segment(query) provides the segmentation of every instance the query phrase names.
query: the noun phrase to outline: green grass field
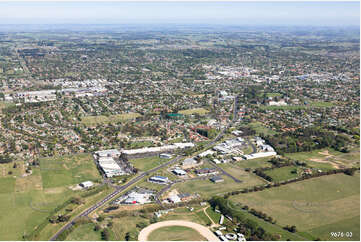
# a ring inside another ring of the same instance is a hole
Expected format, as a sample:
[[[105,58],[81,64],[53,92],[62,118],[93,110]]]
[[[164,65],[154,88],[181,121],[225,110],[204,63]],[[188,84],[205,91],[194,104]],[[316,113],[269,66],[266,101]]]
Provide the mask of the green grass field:
[[[277,168],[270,170],[264,172],[271,177],[272,177],[273,181],[274,182],[278,182],[287,180],[291,179],[296,178],[299,176],[297,173],[290,173],[295,170],[297,171],[297,167],[295,166],[288,166],[286,167]]]
[[[22,236],[31,234],[37,226],[45,221],[47,216],[52,213],[55,208],[62,204],[75,194],[80,195],[80,191],[75,192],[67,188],[69,185],[73,185],[85,180],[98,180],[100,176],[90,155],[88,154],[77,154],[77,155],[58,157],[40,159],[40,167],[32,167],[32,175],[22,176],[25,172],[23,167],[24,163],[17,161],[18,167],[13,169],[13,164],[0,164],[0,240],[22,240]],[[46,240],[57,231],[62,224],[48,225],[40,232],[38,240]],[[86,204],[81,206],[89,206],[88,202],[105,193],[105,191],[85,199]],[[9,170],[13,171],[12,175],[6,174]],[[65,209],[59,212],[64,213]]]
[[[192,109],[182,110],[177,113],[179,113],[184,115],[188,115],[195,114],[204,115],[208,113],[209,111],[203,108],[194,108],[196,109]]]
[[[58,157],[44,158],[40,160],[40,164],[43,187],[46,188],[52,188],[73,185],[84,181],[91,180],[96,180],[101,177],[94,163],[92,156],[89,154],[76,154],[78,155],[64,156]]]
[[[84,224],[80,225],[77,227],[67,236],[66,241],[99,241],[101,240],[100,231],[94,231],[94,226],[96,226],[92,223],[87,223],[89,224]]]
[[[267,167],[271,167],[272,165],[272,164],[268,162],[266,162],[270,160],[270,157],[263,157],[265,158],[260,158],[248,160],[242,160],[238,162],[235,163],[235,165],[241,168],[250,168]]]
[[[166,227],[160,228],[154,231],[150,234],[148,239],[151,241],[203,241],[207,240],[203,237],[196,231],[190,228],[181,226],[170,226]]]
[[[154,156],[142,158],[138,158],[129,160],[133,165],[135,167],[141,171],[146,171],[158,166],[170,160],[165,158],[160,158],[157,154],[157,156]]]
[[[254,130],[257,134],[261,134],[262,133],[266,135],[273,135],[277,133],[277,132],[264,126],[262,123],[258,122],[253,122],[248,125],[248,126]]]
[[[73,192],[69,190],[63,190],[58,193],[46,190],[41,190],[41,179],[35,179],[31,176],[23,178],[1,178],[0,181],[1,188],[0,197],[0,240],[22,240],[22,235],[30,233],[38,224],[45,220],[49,212],[57,206],[61,204],[73,194]],[[23,189],[15,190],[19,186]],[[40,173],[39,171],[34,173]],[[33,176],[37,177],[38,175]]]
[[[16,179],[14,178],[9,177],[5,178],[0,178],[0,193],[4,193],[5,194],[14,192]]]
[[[107,116],[102,115],[94,116],[86,116],[82,118],[81,123],[82,123],[87,126],[94,126],[98,124],[116,123],[117,122],[127,120],[134,119],[141,116],[141,114],[137,113],[125,113],[123,114],[119,114]]]
[[[230,197],[231,200],[261,211],[271,216],[277,220],[277,224],[282,226],[289,225],[296,225],[298,231],[310,233],[317,237],[328,238],[324,232],[328,229],[324,226],[340,223],[342,221],[354,221],[353,218],[359,215],[360,211],[360,176],[358,172],[356,175],[352,176],[341,174],[325,176],[291,184],[258,192],[233,196]],[[352,231],[355,235],[359,236],[359,226],[356,231]],[[349,225],[350,229],[356,226],[350,222]]]

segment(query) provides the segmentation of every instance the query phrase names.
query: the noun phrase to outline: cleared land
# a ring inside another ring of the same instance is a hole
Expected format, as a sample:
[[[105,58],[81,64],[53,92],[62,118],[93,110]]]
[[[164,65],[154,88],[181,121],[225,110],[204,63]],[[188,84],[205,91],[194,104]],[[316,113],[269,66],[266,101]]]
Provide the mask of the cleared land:
[[[40,164],[43,187],[46,188],[52,188],[73,185],[84,181],[91,180],[96,180],[101,178],[99,173],[90,154],[79,154],[75,155],[63,156],[58,157],[44,158],[40,160]]]
[[[345,167],[360,167],[360,152],[359,148],[355,148],[348,153],[344,153],[336,151],[332,149],[325,149],[315,150],[308,152],[289,153],[285,154],[285,156],[293,159],[306,162],[309,166],[326,169],[331,169]]]
[[[177,113],[179,113],[184,115],[188,115],[195,114],[204,115],[208,113],[209,111],[203,108],[194,108],[196,109],[192,109],[182,110]]]
[[[148,240],[151,241],[203,241],[207,240],[198,233],[198,232],[193,229],[185,227],[179,226],[168,226],[170,227],[166,227],[160,228],[154,231],[148,236]]]
[[[106,116],[102,115],[96,116],[86,116],[82,118],[81,123],[82,123],[87,126],[94,126],[98,124],[115,123],[121,121],[132,119],[134,119],[141,116],[141,114],[137,113],[123,113],[125,114],[121,114]]]
[[[275,218],[281,226],[290,225],[296,225],[297,229],[302,232],[312,233],[316,231],[315,236],[319,236],[323,239],[331,239],[328,234],[323,233],[328,229],[321,229],[325,226],[349,221],[348,228],[356,228],[352,222],[355,216],[358,216],[360,212],[360,202],[359,198],[360,190],[360,176],[358,173],[353,176],[349,176],[341,174],[325,176],[291,184],[258,192],[232,196],[231,200],[261,211]],[[359,236],[359,226],[357,230],[350,231]],[[360,237],[354,238],[354,240]]]

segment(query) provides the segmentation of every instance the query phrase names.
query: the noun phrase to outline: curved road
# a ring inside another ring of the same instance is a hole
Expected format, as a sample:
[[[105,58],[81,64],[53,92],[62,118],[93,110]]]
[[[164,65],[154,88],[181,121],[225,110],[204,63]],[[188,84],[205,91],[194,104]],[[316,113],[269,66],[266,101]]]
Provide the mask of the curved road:
[[[209,241],[220,241],[216,235],[206,227],[202,225],[192,222],[181,220],[168,220],[170,221],[165,221],[152,224],[141,230],[138,236],[138,241],[147,241],[148,237],[153,231],[162,227],[175,226],[180,226],[187,227],[191,228],[195,230],[201,235]]]

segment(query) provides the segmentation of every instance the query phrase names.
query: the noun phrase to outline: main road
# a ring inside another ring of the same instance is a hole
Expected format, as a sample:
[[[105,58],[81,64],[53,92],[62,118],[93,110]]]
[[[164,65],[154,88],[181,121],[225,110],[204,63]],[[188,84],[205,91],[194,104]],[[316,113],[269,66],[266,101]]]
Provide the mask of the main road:
[[[65,230],[68,229],[73,226],[78,218],[87,216],[92,212],[125,190],[129,187],[131,186],[142,179],[149,174],[154,172],[167,166],[175,163],[179,161],[184,156],[177,156],[176,158],[150,170],[140,174],[134,178],[124,185],[117,187],[115,191],[108,195],[103,199],[87,209],[75,217],[69,222],[64,226],[55,234],[50,238],[50,242],[56,240],[59,235]]]

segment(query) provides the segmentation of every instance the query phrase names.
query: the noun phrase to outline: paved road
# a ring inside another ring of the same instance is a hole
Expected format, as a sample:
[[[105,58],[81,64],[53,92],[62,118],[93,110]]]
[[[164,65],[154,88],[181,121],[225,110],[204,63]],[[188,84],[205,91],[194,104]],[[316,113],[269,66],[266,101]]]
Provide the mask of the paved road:
[[[206,227],[202,225],[192,222],[181,220],[167,220],[169,221],[165,221],[152,224],[141,230],[138,236],[138,241],[147,241],[149,235],[155,230],[163,227],[174,226],[182,226],[191,228],[195,230],[202,236],[209,241],[220,241],[216,235]],[[171,239],[171,234],[170,237]]]
[[[69,222],[63,227],[54,235],[50,238],[50,242],[56,240],[59,235],[65,230],[68,229],[74,225],[75,220],[81,217],[86,216],[87,216],[92,212],[122,192],[129,187],[137,182],[142,179],[149,174],[154,172],[165,167],[174,163],[178,162],[184,156],[177,156],[176,158],[170,161],[152,169],[146,172],[140,174],[136,177],[131,180],[123,186],[119,186],[114,192],[108,195],[102,200],[96,203],[96,204],[82,212],[82,213],[78,215]]]
[[[253,144],[254,143],[249,140],[247,140],[249,145],[252,147],[253,151],[252,150],[251,154],[257,153],[257,149],[255,145]]]
[[[213,166],[219,170],[225,175],[229,177],[235,181],[235,182],[239,183],[243,182],[242,181],[238,179],[229,173],[227,172],[222,168],[209,160],[207,161]]]

